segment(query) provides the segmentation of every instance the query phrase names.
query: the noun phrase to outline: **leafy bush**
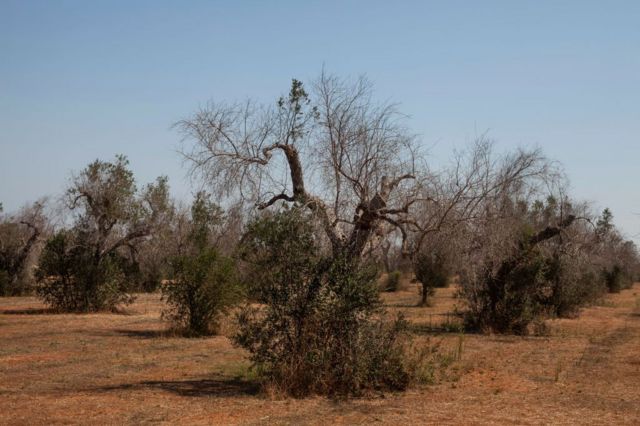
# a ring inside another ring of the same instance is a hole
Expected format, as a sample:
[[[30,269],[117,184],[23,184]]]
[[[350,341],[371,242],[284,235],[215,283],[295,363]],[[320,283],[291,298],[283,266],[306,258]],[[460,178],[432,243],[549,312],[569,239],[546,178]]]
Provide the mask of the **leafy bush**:
[[[198,192],[191,209],[191,218],[187,226],[189,230],[182,247],[182,253],[171,260],[173,280],[168,281],[161,287],[163,298],[168,305],[162,316],[172,321],[177,329],[189,336],[201,336],[218,332],[219,319],[242,298],[243,292],[236,275],[236,266],[232,259],[220,254],[211,241],[215,229],[221,222],[221,209],[212,201],[206,192]]]
[[[101,258],[98,263],[83,243],[82,236],[70,231],[60,231],[48,240],[41,255],[36,275],[39,282],[37,289],[37,295],[47,304],[57,310],[65,312],[84,312],[104,310],[114,310],[118,305],[131,303],[134,299],[126,292],[126,281],[119,265],[120,261],[115,254]]]
[[[516,253],[497,263],[486,262],[476,275],[463,277],[466,284],[463,289],[470,308],[466,315],[466,323],[469,328],[476,330],[488,330],[500,333],[526,334],[529,330],[529,325],[539,322],[546,317],[564,317],[575,316],[582,307],[596,301],[607,290],[606,281],[598,271],[589,254],[579,250],[557,249],[551,252],[549,247],[527,247],[523,245]]]
[[[469,308],[466,317],[467,326],[477,330],[489,330],[494,332],[524,334],[548,317],[563,317],[576,315],[582,306],[595,302],[607,291],[617,291],[629,283],[628,274],[638,263],[638,253],[634,244],[623,239],[612,224],[610,211],[605,210],[593,228],[589,222],[576,219],[590,216],[585,206],[576,207],[567,200],[560,202],[550,196],[546,202],[537,201],[531,204],[523,200],[513,201],[508,199],[503,201],[501,217],[476,228],[476,240],[469,247],[461,276],[462,290]]]
[[[22,294],[25,286],[21,283],[19,277],[20,273],[23,268],[22,261],[24,260],[22,254],[24,242],[22,226],[17,222],[6,219],[0,221],[0,296],[16,296]]]
[[[615,263],[610,269],[606,269],[602,271],[602,275],[608,289],[609,293],[619,293],[621,290],[626,289],[631,287],[632,282],[631,278],[627,275],[621,266]]]
[[[467,297],[469,309],[465,317],[465,322],[468,329],[479,331],[491,331],[499,333],[527,334],[529,324],[538,318],[543,312],[543,306],[540,301],[545,283],[545,260],[537,250],[531,250],[501,262],[496,265],[490,262],[484,264],[475,277],[465,277],[467,281],[473,278],[473,285],[463,286],[463,291]]]
[[[548,297],[544,298],[543,302],[552,316],[563,317],[575,316],[583,306],[594,302],[606,292],[606,286],[596,267],[592,262],[588,254],[578,251],[568,253],[555,253],[547,259],[546,276],[549,286]]]
[[[625,240],[613,224],[613,213],[606,207],[596,222],[596,228],[595,232],[601,253],[600,254],[601,275],[610,293],[617,293],[624,289],[630,288],[636,275],[640,272],[640,255],[636,246],[632,241]]]
[[[430,252],[419,252],[414,262],[414,272],[417,280],[422,284],[420,305],[425,307],[428,303],[428,298],[434,294],[436,288],[446,287],[448,284],[448,280],[451,273],[448,262],[443,253],[439,251],[434,251]]]
[[[371,266],[357,263],[340,256],[325,256],[322,252],[310,220],[297,210],[287,210],[253,222],[249,226],[241,248],[241,255],[254,282],[253,293],[264,306],[258,307],[246,306],[239,315],[239,331],[234,341],[249,351],[255,368],[267,387],[296,396],[318,393],[337,397],[362,394],[369,390],[402,389],[408,385],[410,377],[403,362],[404,321],[400,319],[390,322],[383,320],[376,284],[377,271]]]
[[[232,260],[221,255],[213,248],[203,248],[200,252],[194,255],[185,255],[175,258],[172,263],[174,270],[174,279],[165,283],[162,287],[163,297],[169,307],[163,312],[163,316],[173,322],[185,335],[194,336],[201,336],[216,333],[220,316],[227,312],[227,309],[238,301],[241,295],[235,275],[235,266]]]

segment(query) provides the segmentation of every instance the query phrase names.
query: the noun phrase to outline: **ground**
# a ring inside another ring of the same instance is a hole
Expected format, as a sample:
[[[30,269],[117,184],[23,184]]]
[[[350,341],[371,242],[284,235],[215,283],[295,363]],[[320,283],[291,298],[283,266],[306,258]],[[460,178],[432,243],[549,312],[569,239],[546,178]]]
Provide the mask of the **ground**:
[[[545,337],[527,337],[476,335],[433,331],[440,322],[453,320],[445,315],[455,307],[454,288],[438,289],[432,307],[416,308],[419,297],[415,287],[382,296],[390,310],[405,311],[420,345],[439,345],[439,354],[449,354],[446,370],[430,385],[416,387],[404,393],[381,395],[337,403],[324,398],[284,399],[260,393],[250,378],[244,353],[223,336],[200,339],[188,339],[167,335],[159,314],[163,306],[157,295],[140,295],[124,314],[52,315],[35,298],[0,298],[0,424],[246,424],[640,424],[640,283],[631,289],[606,297],[599,305],[584,309],[579,318],[548,321],[549,331]],[[222,332],[232,333],[230,324]]]

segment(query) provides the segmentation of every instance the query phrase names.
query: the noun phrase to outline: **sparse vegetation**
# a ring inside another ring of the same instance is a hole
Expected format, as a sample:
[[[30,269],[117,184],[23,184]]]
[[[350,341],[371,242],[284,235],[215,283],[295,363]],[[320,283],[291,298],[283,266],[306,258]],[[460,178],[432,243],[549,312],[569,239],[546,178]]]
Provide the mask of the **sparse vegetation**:
[[[191,209],[191,220],[188,225],[189,230],[182,248],[182,253],[171,260],[172,272],[172,280],[168,280],[162,287],[162,295],[168,306],[162,315],[171,321],[177,330],[188,336],[201,336],[216,333],[221,316],[227,313],[229,309],[241,299],[243,293],[238,279],[235,265],[232,259],[223,255],[214,245],[214,236],[216,229],[222,222],[222,210],[211,201],[209,195],[199,191]]]
[[[172,330],[110,330],[140,338],[163,334],[172,341],[163,346],[173,354],[200,340],[180,338],[213,336],[203,356],[229,337],[236,347],[225,349],[237,357],[225,367],[234,380],[213,386],[228,390],[234,386],[260,387],[265,393],[298,397],[322,395],[338,399],[404,390],[415,384],[456,383],[464,372],[476,369],[465,354],[477,355],[485,333],[545,336],[546,341],[556,338],[550,319],[575,318],[590,304],[622,309],[609,299],[631,287],[640,273],[640,254],[615,226],[609,208],[596,216],[589,205],[570,199],[562,169],[538,150],[520,150],[496,156],[492,143],[481,136],[468,150],[455,153],[452,164],[436,173],[427,166],[425,154],[393,105],[374,103],[371,84],[364,78],[349,82],[323,72],[310,88],[294,78],[288,93],[271,106],[212,103],[176,125],[183,135],[182,153],[193,174],[212,192],[198,191],[190,208],[171,198],[165,176],[138,190],[126,156],[116,156],[113,161],[95,160],[72,179],[55,227],[39,202],[14,215],[0,216],[0,296],[17,296],[35,287],[38,298],[53,311],[82,313],[113,311],[135,302],[132,292],[161,292],[154,314],[169,322]],[[555,357],[555,364],[544,371],[549,382],[565,381],[565,360]],[[446,310],[437,305],[444,293],[449,300]],[[496,399],[503,389],[498,386],[490,392]],[[590,355],[585,348],[576,366]],[[611,340],[627,328],[614,330]],[[412,272],[416,282],[405,282]]]
[[[608,308],[586,308],[580,317],[550,323],[550,334],[543,339],[473,334],[416,332],[403,360],[412,377],[411,391],[357,399],[339,404],[320,398],[281,398],[258,392],[256,369],[250,370],[246,352],[222,336],[203,339],[188,339],[166,336],[160,314],[165,305],[157,294],[139,294],[129,308],[130,314],[70,315],[37,314],[44,306],[34,299],[23,297],[0,298],[0,341],[4,395],[0,400],[0,423],[12,423],[26,415],[32,423],[57,422],[83,415],[96,423],[128,423],[134,413],[137,420],[197,423],[203,419],[209,423],[224,424],[231,418],[240,423],[250,423],[267,417],[274,422],[328,422],[397,424],[401,421],[439,423],[444,417],[460,424],[493,403],[509,408],[491,414],[498,423],[512,423],[535,416],[551,423],[569,422],[578,412],[592,421],[622,423],[636,417],[639,408],[633,403],[621,404],[620,398],[633,398],[637,393],[635,365],[639,321],[634,304],[640,285],[636,283],[633,289],[603,296],[609,301]],[[437,289],[433,308],[389,308],[391,316],[404,310],[411,329],[427,321],[431,313],[449,310],[457,301],[452,288]],[[385,305],[398,306],[406,298],[415,298],[415,289],[382,294]],[[108,409],[114,397],[122,401],[118,410]],[[599,405],[582,405],[585,398],[598,398]],[[34,398],[39,398],[39,410],[27,410]],[[41,378],[35,382],[27,378],[41,373]],[[141,397],[154,404],[138,404]],[[59,392],[60,383],[64,383],[65,392]],[[616,387],[606,385],[615,380]]]
[[[0,425],[434,425],[591,424],[640,426],[640,197],[637,187],[640,151],[640,1],[603,2],[255,1],[0,1]]]

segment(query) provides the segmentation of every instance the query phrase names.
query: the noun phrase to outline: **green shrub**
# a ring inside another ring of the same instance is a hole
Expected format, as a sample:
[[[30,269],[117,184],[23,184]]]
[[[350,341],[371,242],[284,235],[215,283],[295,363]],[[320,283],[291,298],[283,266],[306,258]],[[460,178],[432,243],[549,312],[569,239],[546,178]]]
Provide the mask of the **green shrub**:
[[[543,257],[538,250],[529,250],[519,256],[508,259],[495,265],[490,262],[486,263],[478,273],[473,284],[462,286],[467,297],[469,309],[465,314],[465,322],[467,329],[474,331],[490,331],[505,334],[527,334],[529,324],[544,314],[544,307],[541,302],[542,292],[546,284],[545,279],[546,265]]]
[[[219,254],[214,248],[205,248],[196,254],[180,256],[173,260],[174,279],[165,283],[162,287],[162,295],[168,306],[163,313],[163,317],[172,321],[177,329],[189,336],[200,336],[212,334],[218,331],[219,320],[222,315],[241,298],[242,294],[235,275],[235,266],[232,260]]]
[[[593,303],[606,292],[606,286],[604,280],[598,272],[596,266],[592,264],[588,255],[578,252],[573,253],[555,253],[547,259],[546,278],[549,284],[548,297],[544,298],[543,302],[552,316],[563,317],[571,317],[577,315],[581,307]]]
[[[542,329],[544,318],[576,315],[582,306],[595,302],[606,291],[607,283],[610,289],[617,288],[620,271],[614,269],[603,275],[599,272],[603,266],[611,263],[611,250],[619,250],[618,258],[626,258],[626,264],[631,265],[636,257],[635,247],[625,243],[613,232],[609,214],[603,215],[604,219],[599,220],[595,230],[580,220],[571,203],[565,202],[561,206],[554,198],[549,197],[546,204],[538,201],[530,205],[524,201],[517,203],[518,209],[495,223],[479,228],[478,242],[474,243],[463,268],[461,276],[462,292],[467,301],[466,324],[471,329],[505,333],[525,334],[535,328]],[[511,211],[512,203],[505,203],[507,212]]]
[[[21,212],[14,216],[4,216],[0,208],[0,296],[20,296],[32,293],[34,282],[32,271],[33,259],[41,246],[40,242],[45,229],[47,220],[43,212],[44,202],[37,202],[32,205],[23,208]]]
[[[428,299],[434,294],[436,288],[440,288],[447,287],[449,276],[451,272],[448,262],[444,254],[439,251],[433,251],[431,252],[419,252],[414,262],[414,271],[416,278],[422,285],[421,294],[421,300],[420,305],[425,307],[428,303]]]
[[[246,306],[239,315],[239,331],[235,338],[236,343],[249,351],[254,367],[266,386],[291,395],[300,396],[316,393],[339,397],[362,394],[371,390],[404,389],[411,380],[403,361],[404,320],[386,321],[378,298],[375,268],[339,256],[327,256],[322,253],[309,218],[297,210],[288,210],[250,223],[241,248],[241,255],[253,280],[252,292],[263,305],[259,307]]]
[[[172,321],[176,329],[188,336],[199,336],[217,333],[220,318],[243,297],[243,292],[237,277],[235,263],[231,258],[221,255],[212,242],[216,227],[220,224],[222,215],[220,207],[211,201],[209,194],[200,191],[196,196],[191,208],[190,222],[184,225],[189,229],[182,248],[182,254],[171,259],[173,278],[162,286],[162,295],[168,306],[163,313],[163,317]]]
[[[578,250],[571,252],[551,252],[537,246],[537,248],[521,248],[518,253],[497,264],[488,263],[473,277],[464,277],[465,283],[463,290],[470,308],[465,317],[467,327],[473,330],[486,330],[501,333],[527,334],[531,326],[547,317],[568,317],[575,316],[583,306],[593,303],[607,291],[606,281],[598,272],[598,268],[592,262],[589,255]]]
[[[36,290],[38,296],[47,304],[56,310],[66,312],[85,312],[105,310],[114,310],[119,305],[131,303],[134,299],[127,293],[125,276],[120,268],[121,260],[114,254],[96,259],[83,243],[82,236],[70,231],[60,231],[48,240],[41,255],[36,275],[39,283]]]
[[[630,288],[632,284],[632,279],[625,272],[621,266],[616,264],[609,269],[602,270],[602,275],[608,289],[609,293],[618,293],[624,289]]]

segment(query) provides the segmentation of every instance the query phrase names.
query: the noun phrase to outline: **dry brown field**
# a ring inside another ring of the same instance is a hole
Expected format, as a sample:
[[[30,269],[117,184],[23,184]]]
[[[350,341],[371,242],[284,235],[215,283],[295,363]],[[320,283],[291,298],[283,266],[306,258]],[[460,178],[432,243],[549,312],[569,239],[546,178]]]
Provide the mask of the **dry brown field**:
[[[73,424],[363,424],[591,424],[595,425],[640,424],[640,282],[631,289],[607,297],[596,306],[586,308],[578,318],[547,321],[548,334],[540,337],[477,335],[437,331],[437,326],[456,305],[454,288],[439,289],[430,308],[414,307],[419,298],[417,289],[408,284],[406,290],[382,295],[389,310],[405,312],[419,345],[438,345],[440,354],[455,354],[434,377],[434,383],[415,387],[406,392],[338,402],[319,397],[300,399],[280,398],[260,393],[249,370],[245,352],[233,346],[225,335],[200,339],[189,339],[166,334],[167,325],[160,320],[162,305],[158,295],[139,295],[136,302],[120,314],[51,314],[34,298],[0,298],[0,424],[30,425]],[[222,332],[228,336],[233,328],[229,323]]]

